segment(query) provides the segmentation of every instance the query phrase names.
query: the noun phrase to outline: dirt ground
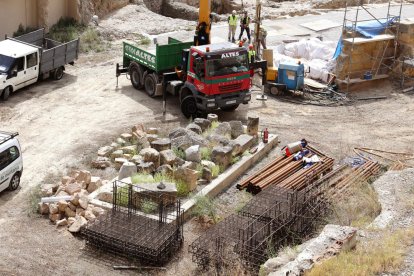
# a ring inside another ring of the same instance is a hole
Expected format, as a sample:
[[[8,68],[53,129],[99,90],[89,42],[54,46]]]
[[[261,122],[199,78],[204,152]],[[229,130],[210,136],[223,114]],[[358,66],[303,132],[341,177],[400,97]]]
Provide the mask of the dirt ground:
[[[83,55],[73,67],[68,65],[65,77],[60,81],[47,80],[22,90],[11,96],[8,102],[0,102],[0,130],[19,131],[23,150],[24,170],[20,189],[14,192],[3,192],[0,196],[0,236],[2,243],[0,250],[0,274],[6,275],[106,275],[133,274],[137,272],[114,272],[111,267],[116,261],[84,250],[84,242],[63,229],[57,229],[45,219],[29,214],[30,191],[36,186],[56,179],[69,168],[81,166],[95,154],[98,147],[106,143],[136,123],[167,128],[183,125],[189,122],[181,114],[177,100],[173,98],[168,99],[168,114],[163,118],[161,100],[148,98],[144,92],[134,90],[127,79],[121,78],[116,89],[115,63],[122,61],[119,46],[102,53],[94,55]],[[271,97],[265,102],[253,100],[249,105],[242,106],[233,113],[217,112],[221,120],[247,120],[248,115],[259,115],[261,127],[280,135],[281,145],[306,137],[312,144],[337,160],[352,154],[352,147],[359,146],[400,151],[411,151],[414,134],[412,127],[414,123],[414,95],[402,94],[390,86],[380,92],[389,94],[386,100],[356,102],[349,106],[331,107],[300,105],[284,102]],[[185,246],[168,267],[167,275],[195,275],[195,267],[190,258],[179,258],[187,255],[188,245],[203,231],[195,222],[185,224]],[[231,188],[218,198],[225,209],[231,210],[236,204],[235,188]],[[257,169],[276,154],[276,150],[252,170]]]

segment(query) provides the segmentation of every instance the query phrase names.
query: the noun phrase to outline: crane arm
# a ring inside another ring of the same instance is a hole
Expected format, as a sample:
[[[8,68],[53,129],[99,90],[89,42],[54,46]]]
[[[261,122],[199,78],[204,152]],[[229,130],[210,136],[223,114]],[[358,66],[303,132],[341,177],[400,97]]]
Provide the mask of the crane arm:
[[[197,26],[195,40],[194,38],[195,45],[199,45],[210,44],[211,19],[211,0],[200,0],[199,11],[199,18]]]

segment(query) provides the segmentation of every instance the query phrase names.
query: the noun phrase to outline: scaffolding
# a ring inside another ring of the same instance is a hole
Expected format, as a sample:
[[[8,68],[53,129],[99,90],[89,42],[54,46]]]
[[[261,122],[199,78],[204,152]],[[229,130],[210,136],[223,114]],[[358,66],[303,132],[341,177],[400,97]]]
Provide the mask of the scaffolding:
[[[388,78],[395,65],[398,47],[398,40],[400,21],[403,2],[402,1],[397,5],[391,5],[391,1],[388,2],[386,15],[380,17],[376,16],[364,5],[362,0],[360,4],[356,8],[354,16],[349,8],[346,4],[342,29],[342,42],[344,49],[347,45],[349,51],[348,59],[344,62],[348,64],[345,77],[340,80],[346,84],[346,89],[348,93],[351,84],[380,79]],[[382,34],[377,35],[371,38],[362,37],[358,32],[358,25],[369,22],[373,22],[377,21],[384,30]],[[373,42],[377,42],[380,46],[375,49],[374,54],[369,53],[368,51],[362,52],[365,56],[358,58],[353,57],[356,46]],[[371,62],[370,68],[361,68],[360,64],[367,61]],[[398,14],[392,14],[391,9],[398,8]]]

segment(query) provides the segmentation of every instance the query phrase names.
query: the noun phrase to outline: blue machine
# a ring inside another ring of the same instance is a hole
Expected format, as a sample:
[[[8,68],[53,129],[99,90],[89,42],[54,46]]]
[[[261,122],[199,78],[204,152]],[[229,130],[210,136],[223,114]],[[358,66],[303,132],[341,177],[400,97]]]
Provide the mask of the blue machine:
[[[286,89],[291,90],[302,90],[304,85],[304,76],[305,74],[304,69],[304,65],[302,64],[290,63],[286,63],[284,64],[280,64],[278,68],[278,78],[277,83],[280,84],[286,85]]]

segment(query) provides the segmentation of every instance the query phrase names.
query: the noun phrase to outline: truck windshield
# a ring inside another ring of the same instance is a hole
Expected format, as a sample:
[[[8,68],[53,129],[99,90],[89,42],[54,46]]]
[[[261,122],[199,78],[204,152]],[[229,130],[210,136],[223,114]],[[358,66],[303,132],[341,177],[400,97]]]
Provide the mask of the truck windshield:
[[[227,58],[207,60],[207,76],[212,77],[216,76],[220,76],[248,71],[248,63],[247,54],[243,55]]]
[[[8,73],[11,67],[13,66],[15,59],[11,57],[0,54],[0,74]]]

